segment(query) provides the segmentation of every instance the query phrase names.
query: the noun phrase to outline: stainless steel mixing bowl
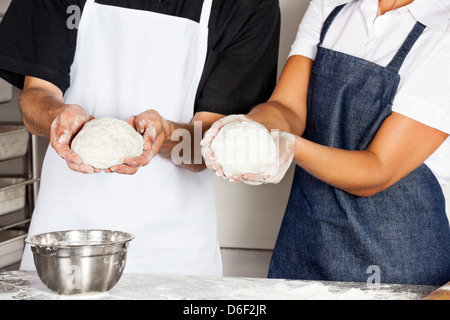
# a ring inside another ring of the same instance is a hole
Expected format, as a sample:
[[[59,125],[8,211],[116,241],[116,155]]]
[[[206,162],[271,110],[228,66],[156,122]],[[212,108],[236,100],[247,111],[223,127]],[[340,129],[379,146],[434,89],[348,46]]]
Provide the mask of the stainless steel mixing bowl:
[[[77,231],[65,231],[48,233],[29,237],[25,240],[31,247],[37,272],[41,281],[51,290],[59,294],[66,295],[100,293],[106,292],[112,289],[120,279],[125,267],[129,243],[135,238],[132,234],[116,231],[94,230],[79,230]]]

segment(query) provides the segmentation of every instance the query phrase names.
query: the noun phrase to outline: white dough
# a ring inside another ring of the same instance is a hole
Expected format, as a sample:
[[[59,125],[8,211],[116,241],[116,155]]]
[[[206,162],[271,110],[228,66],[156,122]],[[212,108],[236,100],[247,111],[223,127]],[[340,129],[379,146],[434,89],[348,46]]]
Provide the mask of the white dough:
[[[122,120],[111,118],[104,118],[100,119],[95,119],[86,123],[82,129],[74,139],[71,146],[73,151],[82,157],[83,163],[98,169],[106,169],[116,165],[123,164],[125,158],[140,156],[143,152],[143,137],[133,128],[129,124]]]
[[[253,122],[236,122],[224,126],[212,142],[211,147],[212,151],[215,155],[216,160],[221,166],[224,173],[227,177],[231,177],[236,174],[259,173],[263,173],[276,162],[277,155],[275,143],[268,130],[263,126]]]

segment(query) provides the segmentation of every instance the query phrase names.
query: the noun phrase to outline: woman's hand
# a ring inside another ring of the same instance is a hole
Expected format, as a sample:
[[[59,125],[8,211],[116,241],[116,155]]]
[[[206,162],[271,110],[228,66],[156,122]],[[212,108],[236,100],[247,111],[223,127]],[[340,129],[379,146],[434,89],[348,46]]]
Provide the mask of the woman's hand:
[[[231,182],[239,181],[248,185],[275,184],[279,183],[283,178],[288,170],[292,162],[294,156],[295,136],[288,133],[275,131],[271,133],[271,135],[275,142],[277,154],[277,161],[263,172],[255,174],[251,173],[240,175],[234,175],[231,177],[226,177],[220,164],[216,161],[215,156],[211,148],[211,143],[225,125],[235,122],[251,122],[252,120],[242,115],[233,115],[224,118],[216,122],[206,134],[202,142],[202,154],[204,158],[206,166],[211,170],[215,172],[217,176],[227,179]]]
[[[227,179],[224,173],[220,164],[216,161],[215,156],[211,148],[211,144],[220,131],[224,126],[234,122],[238,122],[251,121],[243,115],[232,115],[223,118],[215,122],[207,132],[205,133],[204,138],[201,142],[202,149],[201,151],[207,168],[215,172],[217,176],[222,178]],[[228,177],[231,183],[235,181],[230,177]]]
[[[261,174],[246,174],[233,177],[236,181],[241,181],[247,184],[255,185],[268,184],[278,184],[284,178],[292,163],[295,149],[295,136],[289,133],[283,132],[272,132],[272,136],[275,142],[277,154],[277,161],[269,168]]]
[[[81,157],[72,150],[70,146],[73,139],[77,133],[81,130],[85,123],[92,119],[80,105],[71,105],[66,108],[56,117],[51,126],[51,130],[50,141],[51,145],[62,158],[66,160],[67,164],[71,170],[86,174],[91,174],[101,172],[101,169],[96,169],[91,166],[83,164]]]
[[[125,159],[124,164],[111,167],[104,172],[112,172],[121,174],[132,175],[136,174],[140,168],[148,165],[151,161],[159,152],[163,144],[165,136],[165,127],[167,126],[167,122],[156,110],[148,110],[138,115],[129,118],[125,121],[129,124],[143,136],[144,140],[144,150],[141,156]]]
[[[295,140],[295,136],[289,133],[281,132],[272,132],[271,135],[275,142],[277,154],[277,160],[271,167],[267,168],[264,172],[255,174],[252,173],[240,175],[235,175],[232,177],[232,181],[239,181],[251,185],[274,184],[278,184],[284,178],[292,163],[294,155]]]

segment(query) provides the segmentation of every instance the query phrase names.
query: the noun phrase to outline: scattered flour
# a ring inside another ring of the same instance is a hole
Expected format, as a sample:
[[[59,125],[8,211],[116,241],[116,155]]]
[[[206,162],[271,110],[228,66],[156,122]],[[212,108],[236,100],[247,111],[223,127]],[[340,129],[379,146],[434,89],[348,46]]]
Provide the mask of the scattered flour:
[[[339,283],[333,284],[328,283],[295,281],[268,279],[232,278],[223,278],[151,275],[138,275],[124,274],[117,286],[107,293],[70,296],[61,296],[52,292],[41,283],[36,273],[17,271],[13,272],[0,273],[0,300],[20,299],[47,300],[138,300],[142,299],[151,300],[286,300],[420,300],[436,289],[420,286],[382,285],[378,288],[366,289],[365,284]]]

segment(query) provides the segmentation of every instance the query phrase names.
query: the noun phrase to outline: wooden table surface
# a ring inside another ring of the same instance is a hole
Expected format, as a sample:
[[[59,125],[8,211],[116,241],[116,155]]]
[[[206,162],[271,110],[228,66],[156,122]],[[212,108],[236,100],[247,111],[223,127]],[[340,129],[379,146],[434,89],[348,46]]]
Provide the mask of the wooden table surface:
[[[448,283],[448,284],[439,289],[432,293],[423,300],[450,300],[450,283]]]

